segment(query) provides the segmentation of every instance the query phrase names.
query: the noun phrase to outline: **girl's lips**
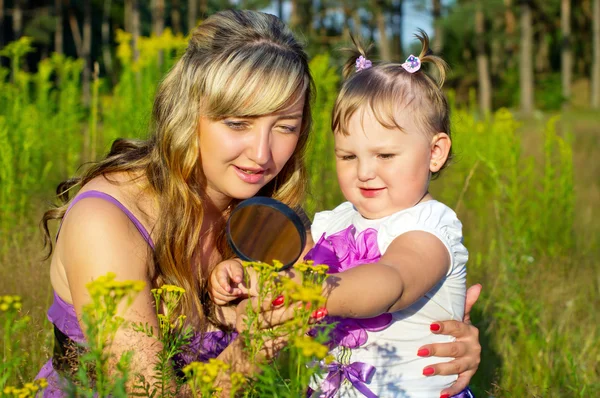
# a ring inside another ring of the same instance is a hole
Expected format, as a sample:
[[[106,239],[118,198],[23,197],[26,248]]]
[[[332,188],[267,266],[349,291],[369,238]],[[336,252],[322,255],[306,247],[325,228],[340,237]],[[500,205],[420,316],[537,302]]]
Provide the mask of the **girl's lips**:
[[[386,188],[366,189],[368,188],[359,188],[362,195],[366,198],[372,198],[377,196],[383,192]]]
[[[260,183],[264,176],[265,170],[263,169],[241,168],[234,165],[234,169],[239,178],[243,181],[247,183],[254,184]]]

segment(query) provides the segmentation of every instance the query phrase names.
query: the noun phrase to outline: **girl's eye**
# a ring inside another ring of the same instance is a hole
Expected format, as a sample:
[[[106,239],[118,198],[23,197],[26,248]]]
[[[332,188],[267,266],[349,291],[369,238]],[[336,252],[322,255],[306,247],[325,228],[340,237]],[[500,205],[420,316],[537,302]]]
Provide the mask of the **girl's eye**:
[[[396,155],[392,154],[379,154],[379,157],[382,159],[390,159],[394,157]]]
[[[234,130],[243,130],[243,129],[247,128],[248,123],[241,121],[237,121],[225,120],[223,123],[228,127]]]
[[[341,160],[353,160],[357,157],[354,155],[345,155],[340,157]]]

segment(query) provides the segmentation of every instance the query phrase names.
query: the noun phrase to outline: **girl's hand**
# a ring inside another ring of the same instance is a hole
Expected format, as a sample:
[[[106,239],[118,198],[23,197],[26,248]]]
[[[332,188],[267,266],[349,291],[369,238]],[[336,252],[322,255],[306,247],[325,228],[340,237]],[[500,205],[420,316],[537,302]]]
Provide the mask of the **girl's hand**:
[[[481,346],[479,342],[479,330],[470,323],[470,311],[477,300],[483,287],[478,283],[467,290],[463,322],[453,321],[442,321],[431,324],[430,328],[433,333],[454,336],[456,342],[431,344],[420,347],[418,355],[423,356],[454,357],[452,361],[428,366],[422,372],[425,376],[459,374],[457,380],[450,388],[444,389],[441,393],[441,398],[448,398],[459,393],[466,388],[479,365],[481,353]]]
[[[209,280],[209,292],[214,303],[218,305],[224,305],[239,298],[245,293],[243,283],[244,272],[241,262],[237,259],[232,259],[230,260],[226,260],[215,266],[211,273]]]

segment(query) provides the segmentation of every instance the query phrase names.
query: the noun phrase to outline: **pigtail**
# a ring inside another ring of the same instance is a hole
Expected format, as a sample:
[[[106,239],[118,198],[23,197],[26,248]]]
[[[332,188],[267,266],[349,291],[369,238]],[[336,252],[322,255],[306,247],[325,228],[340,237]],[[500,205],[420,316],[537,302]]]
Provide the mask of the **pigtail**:
[[[434,65],[438,72],[437,75],[438,75],[437,84],[440,89],[443,86],[449,66],[443,59],[435,55],[430,48],[430,43],[429,38],[425,31],[421,29],[418,29],[418,33],[415,34],[415,37],[421,42],[422,46],[421,52],[418,57],[422,63],[429,63]]]
[[[356,64],[357,59],[362,56],[365,61],[368,61],[368,52],[372,49],[372,44],[365,47],[362,42],[351,34],[350,36],[353,43],[353,47],[347,48],[342,49],[342,51],[348,54],[348,58],[345,64],[344,64],[342,72],[344,80],[348,79],[351,76],[357,71]]]

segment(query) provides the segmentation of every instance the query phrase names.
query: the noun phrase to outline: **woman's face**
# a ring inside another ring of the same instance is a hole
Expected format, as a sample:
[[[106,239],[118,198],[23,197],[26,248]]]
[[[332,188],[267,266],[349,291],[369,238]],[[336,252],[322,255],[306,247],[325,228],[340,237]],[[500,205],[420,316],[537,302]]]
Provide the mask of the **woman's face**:
[[[219,120],[214,120],[204,117],[200,117],[199,128],[200,154],[207,187],[207,194],[217,206],[226,207],[231,199],[246,199],[255,195],[280,172],[295,150],[298,140],[302,124],[305,96],[277,112],[256,117],[229,117]]]

